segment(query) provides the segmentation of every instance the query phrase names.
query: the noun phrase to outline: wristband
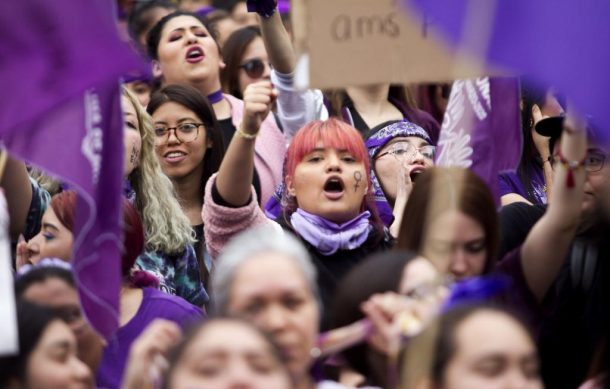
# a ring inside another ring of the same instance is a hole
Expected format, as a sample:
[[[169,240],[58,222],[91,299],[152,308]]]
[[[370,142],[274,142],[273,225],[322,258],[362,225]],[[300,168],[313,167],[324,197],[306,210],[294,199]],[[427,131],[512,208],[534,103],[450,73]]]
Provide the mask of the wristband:
[[[573,160],[571,161],[566,159],[563,155],[559,146],[558,145],[558,150],[556,156],[559,163],[565,167],[568,171],[566,182],[567,187],[570,188],[574,187],[574,179],[573,172],[585,166],[586,156],[580,160]]]
[[[246,3],[248,12],[254,12],[258,13],[261,17],[266,18],[270,18],[276,11],[276,0],[247,0]]]
[[[248,140],[253,140],[257,137],[258,133],[259,132],[257,132],[253,134],[247,133],[242,130],[238,127],[236,130],[236,135]]]

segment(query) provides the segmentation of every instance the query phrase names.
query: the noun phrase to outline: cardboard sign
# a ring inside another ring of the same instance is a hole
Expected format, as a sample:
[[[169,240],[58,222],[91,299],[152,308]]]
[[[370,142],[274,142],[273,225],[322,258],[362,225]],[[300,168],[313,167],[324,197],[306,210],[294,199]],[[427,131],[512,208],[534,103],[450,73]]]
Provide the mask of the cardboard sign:
[[[395,0],[293,0],[293,30],[295,37],[295,47],[299,60],[297,79],[299,85],[320,88],[330,88],[381,83],[399,83],[445,81],[461,78],[469,78],[488,74],[499,74],[503,72],[484,70],[482,62],[477,62],[470,56],[458,53],[451,53],[434,31],[433,20],[419,18]]]

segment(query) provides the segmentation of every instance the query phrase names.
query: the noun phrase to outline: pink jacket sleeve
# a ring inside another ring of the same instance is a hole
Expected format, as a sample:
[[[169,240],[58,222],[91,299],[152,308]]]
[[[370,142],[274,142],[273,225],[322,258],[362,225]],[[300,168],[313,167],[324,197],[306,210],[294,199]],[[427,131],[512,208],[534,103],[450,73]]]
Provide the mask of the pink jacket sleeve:
[[[252,198],[249,204],[239,208],[227,207],[214,203],[212,195],[212,187],[218,174],[214,174],[208,181],[206,185],[204,197],[204,202],[202,210],[202,217],[204,224],[204,236],[208,251],[212,258],[216,259],[226,243],[235,235],[252,227],[274,222],[266,217],[264,213],[258,205],[256,194],[252,187]]]

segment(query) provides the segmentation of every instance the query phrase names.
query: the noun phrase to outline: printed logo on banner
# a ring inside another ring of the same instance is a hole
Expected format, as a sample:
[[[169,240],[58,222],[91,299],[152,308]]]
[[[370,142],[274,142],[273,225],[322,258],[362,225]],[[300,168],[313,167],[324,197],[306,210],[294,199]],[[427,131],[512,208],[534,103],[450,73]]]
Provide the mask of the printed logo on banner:
[[[103,131],[101,127],[102,122],[102,118],[99,97],[94,89],[88,89],[84,95],[86,133],[81,145],[81,151],[86,159],[90,162],[93,176],[93,184],[97,185],[99,177],[99,173],[102,157],[101,153],[103,149]]]
[[[490,84],[488,76],[471,80],[458,80],[454,82],[446,113],[443,122],[441,131],[443,135],[438,144],[440,151],[436,164],[443,166],[454,166],[470,168],[473,162],[472,158],[473,150],[471,143],[472,138],[470,133],[473,126],[474,118],[465,116],[465,101],[466,97],[471,108],[468,112],[474,112],[477,120],[482,121],[487,118],[491,109]]]

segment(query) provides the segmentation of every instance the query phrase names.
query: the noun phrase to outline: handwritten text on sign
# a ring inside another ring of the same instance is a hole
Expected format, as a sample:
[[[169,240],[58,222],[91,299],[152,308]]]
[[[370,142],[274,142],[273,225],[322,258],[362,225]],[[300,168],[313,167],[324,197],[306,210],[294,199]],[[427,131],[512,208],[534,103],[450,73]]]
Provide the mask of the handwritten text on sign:
[[[397,83],[451,80],[457,78],[473,76],[482,73],[479,66],[457,68],[455,56],[449,52],[437,37],[433,30],[433,21],[426,18],[420,19],[411,14],[394,0],[309,0],[294,2],[297,17],[293,20],[296,31],[303,32],[303,36],[297,36],[297,40],[302,39],[303,43],[299,54],[309,54],[310,64],[310,82],[312,87],[327,88],[390,82]]]

